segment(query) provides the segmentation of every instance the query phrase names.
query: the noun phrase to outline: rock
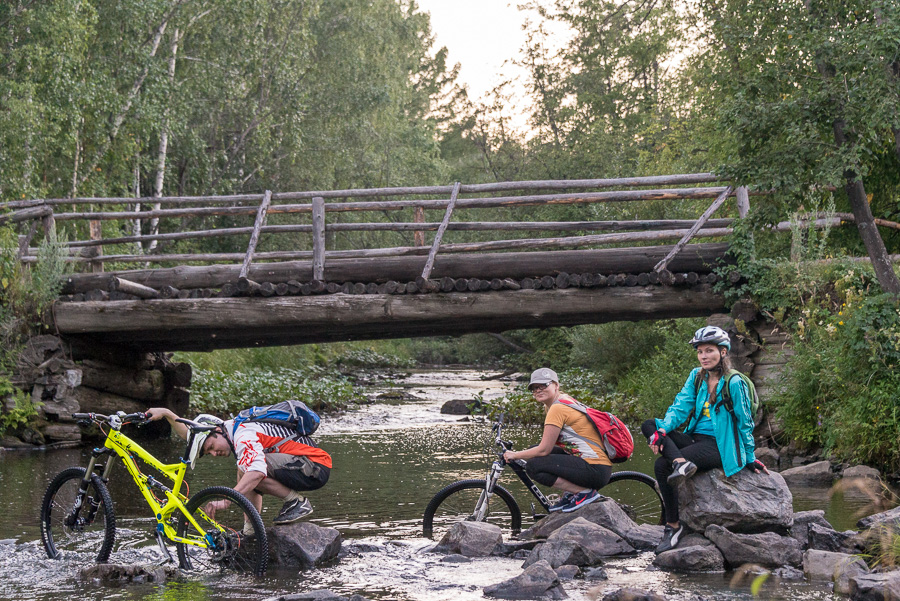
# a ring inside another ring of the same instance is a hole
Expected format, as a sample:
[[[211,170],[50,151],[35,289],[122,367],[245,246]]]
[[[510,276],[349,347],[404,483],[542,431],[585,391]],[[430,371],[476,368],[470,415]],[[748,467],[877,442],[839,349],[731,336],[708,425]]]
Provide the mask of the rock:
[[[541,520],[532,528],[522,534],[522,538],[546,538],[563,526],[579,517],[610,530],[621,537],[633,547],[639,550],[654,550],[662,538],[663,526],[637,525],[613,499],[607,498],[595,502],[575,512],[567,513],[557,512]]]
[[[678,486],[680,516],[682,523],[691,530],[704,532],[708,526],[715,524],[727,528],[733,532],[787,531],[793,523],[792,496],[783,478],[777,473],[754,473],[743,470],[727,479],[720,468],[698,473]]]
[[[808,527],[808,545],[809,549],[851,554],[860,553],[864,551],[866,546],[864,541],[857,532],[851,530],[843,532],[837,532],[833,529],[829,527],[825,527],[815,523],[810,523]]]
[[[267,533],[269,545],[269,561],[271,565],[275,565],[305,569],[318,566],[336,558],[341,550],[342,538],[338,530],[331,528],[325,528],[306,522],[295,523],[267,529]]]
[[[891,527],[895,530],[900,529],[900,505],[896,508],[860,519],[856,525],[861,529],[870,529],[876,526],[886,526]]]
[[[318,589],[301,593],[289,594],[267,599],[266,601],[347,601],[345,597],[340,596],[332,591],[327,589]]]
[[[900,569],[886,573],[872,574],[864,574],[850,579],[850,593],[852,601],[895,601],[900,598]]]
[[[79,426],[75,424],[58,424],[54,423],[43,428],[44,437],[48,440],[53,441],[81,441],[81,430]]]
[[[523,565],[528,566],[540,561],[546,561],[554,568],[567,564],[586,566],[598,565],[606,557],[635,553],[635,549],[615,533],[584,518],[579,517],[553,532],[544,544],[537,546]]]
[[[849,595],[851,591],[851,587],[850,580],[859,576],[869,573],[870,570],[866,564],[860,560],[860,562],[853,562],[836,567],[834,575],[834,591],[844,595]]]
[[[469,415],[480,410],[484,406],[478,399],[454,399],[446,402],[441,406],[440,414],[459,415]]]
[[[773,576],[783,580],[802,580],[804,577],[804,572],[793,567],[785,566],[786,567],[777,568],[772,572]]]
[[[780,472],[782,476],[789,486],[814,487],[824,487],[831,486],[834,479],[834,475],[831,470],[831,465],[829,461],[819,461],[808,465],[803,465]]]
[[[575,565],[566,564],[554,569],[560,581],[565,580],[571,580],[576,578],[581,575],[581,568]]]
[[[846,479],[853,478],[859,478],[881,480],[881,474],[879,470],[865,465],[857,465],[845,469],[842,474],[842,478]]]
[[[493,555],[512,556],[518,552],[523,550],[527,552],[534,548],[542,541],[531,539],[533,540],[522,540],[502,542],[494,549]]]
[[[716,545],[730,566],[737,566],[747,563],[753,563],[768,567],[777,568],[785,565],[798,566],[802,563],[801,545],[796,539],[789,537],[784,537],[772,532],[757,534],[737,534],[717,525],[710,525],[703,534]]]
[[[833,529],[830,523],[825,519],[823,510],[811,510],[799,512],[793,514],[794,521],[790,531],[790,535],[801,543],[801,548],[808,548],[808,528],[810,524],[814,523],[826,528]]]
[[[497,525],[481,522],[460,522],[453,525],[444,536],[435,549],[435,552],[452,553],[460,554],[467,557],[485,557],[491,555],[495,548],[502,543],[502,529]]]
[[[756,448],[755,453],[756,458],[764,464],[768,469],[778,471],[780,456],[774,449],[766,447],[762,447],[760,448]]]
[[[868,568],[863,560],[850,554],[830,552],[812,549],[804,552],[802,564],[804,573],[810,580],[817,580],[834,581],[837,575],[843,572],[862,569],[864,573],[868,573]]]
[[[33,446],[25,442],[14,436],[9,435],[0,436],[0,448],[10,449],[25,448],[29,448]]]
[[[471,559],[463,555],[457,554],[452,554],[444,556],[440,560],[441,562],[446,563],[470,563]]]
[[[680,548],[692,546],[715,546],[712,542],[699,533],[689,533],[683,536],[682,536],[676,548]]]
[[[588,570],[584,573],[584,579],[588,581],[599,580],[608,580],[609,577],[606,570],[601,567],[596,567]]]
[[[81,570],[79,578],[84,581],[97,582],[105,585],[110,584],[142,583],[163,582],[177,575],[179,571],[173,566],[137,565],[119,565],[105,563],[107,564],[96,564]]]
[[[503,582],[483,588],[485,596],[508,599],[530,599],[541,598],[562,599],[567,597],[565,591],[560,583],[556,573],[547,562],[538,562],[528,567],[521,575]]]
[[[632,588],[622,588],[607,594],[602,599],[602,601],[667,601],[666,597],[656,593]]]
[[[700,545],[686,546],[679,544],[677,548],[658,554],[652,563],[658,567],[669,570],[693,572],[723,572],[725,567],[724,557],[717,547],[711,544],[707,546]]]

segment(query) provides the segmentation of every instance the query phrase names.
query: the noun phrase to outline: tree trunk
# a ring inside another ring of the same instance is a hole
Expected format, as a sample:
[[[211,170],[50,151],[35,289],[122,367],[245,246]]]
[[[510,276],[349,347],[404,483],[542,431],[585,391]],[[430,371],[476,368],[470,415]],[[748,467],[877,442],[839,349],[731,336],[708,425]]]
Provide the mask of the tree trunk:
[[[158,199],[162,196],[164,184],[169,131],[169,107],[167,107],[164,115],[161,129],[157,160],[157,170],[154,184],[153,197]],[[180,30],[176,28],[173,37],[170,49],[170,56],[168,66],[168,78],[170,94],[174,93],[174,83],[177,51],[180,39]],[[150,219],[149,234],[152,236],[157,234],[159,230],[159,217]],[[148,252],[152,252],[157,247],[158,241],[154,239],[149,242]],[[159,210],[162,205],[158,202],[154,202],[152,210]]]

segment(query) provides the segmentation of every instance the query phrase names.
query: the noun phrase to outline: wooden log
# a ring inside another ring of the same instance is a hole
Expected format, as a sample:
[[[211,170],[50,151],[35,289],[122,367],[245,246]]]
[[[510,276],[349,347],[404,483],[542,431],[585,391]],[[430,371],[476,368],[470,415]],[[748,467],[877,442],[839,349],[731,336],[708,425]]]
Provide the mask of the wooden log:
[[[328,294],[332,294],[336,293],[340,291],[340,285],[335,282],[328,282],[326,285],[326,291]]]
[[[654,271],[652,271],[647,274],[648,278],[648,284],[655,285],[660,284],[660,274]]]
[[[275,291],[276,295],[281,296],[285,296],[289,294],[289,288],[287,283],[282,282],[275,285]]]
[[[441,278],[440,283],[442,292],[452,292],[455,288],[455,280],[452,278],[444,276],[446,277]]]
[[[325,211],[324,198],[315,196],[312,200],[313,240],[313,271],[312,278],[316,280],[325,280],[324,271],[326,257],[325,246]]]
[[[521,289],[529,290],[533,290],[535,286],[535,280],[527,277],[522,279],[519,283]]]
[[[674,285],[679,286],[687,284],[687,274],[682,272],[674,274]]]
[[[521,289],[521,285],[513,279],[509,278],[504,278],[502,281],[505,289],[510,290],[517,290]]]
[[[741,186],[736,189],[736,200],[739,216],[741,218],[745,218],[750,210],[749,192],[747,186]]]
[[[108,364],[91,361],[86,361],[81,365],[82,375],[82,385],[134,399],[146,401],[162,401],[166,390],[163,372],[158,370],[137,370],[123,368]]]
[[[312,287],[310,283],[307,282],[300,285],[299,289],[299,293],[303,296],[308,296],[312,294]]]
[[[178,293],[178,298],[181,299],[187,299],[191,297],[191,290],[187,289],[180,289]]]
[[[176,298],[179,291],[175,288],[171,286],[162,286],[159,291],[159,298],[166,299],[171,299]]]
[[[415,281],[411,281],[406,283],[405,288],[405,294],[414,294],[420,291]]]
[[[557,270],[572,273],[591,271],[602,273],[617,270],[636,273],[649,270],[672,249],[670,245],[641,247],[571,251],[552,251],[459,255],[438,255],[433,272],[439,276],[458,277],[508,277],[516,279],[532,277],[534,273],[550,273]],[[181,266],[177,268],[133,270],[114,272],[120,277],[157,289],[165,285],[181,288],[220,287],[227,282],[234,282],[239,274],[240,265],[214,265],[210,266]],[[370,279],[374,272],[383,280],[410,280],[421,274],[425,257],[393,257],[329,261],[329,272],[336,281]],[[670,268],[685,271],[707,272],[727,252],[727,244],[690,244],[671,263]],[[310,262],[285,262],[281,263],[251,265],[248,278],[258,282],[313,279]],[[106,276],[90,274],[69,274],[62,291],[68,295],[106,286]]]
[[[246,278],[258,241],[261,227],[265,224],[272,194],[270,190],[266,190],[263,198],[257,212],[255,221],[240,273],[238,278]]]
[[[108,287],[108,292],[121,292],[125,294],[130,294],[143,299],[154,299],[159,297],[158,291],[152,288],[112,275],[109,280]]]
[[[624,285],[630,287],[636,286],[638,283],[638,279],[636,275],[632,274],[627,274],[624,278]]]
[[[699,283],[699,275],[695,272],[689,272],[685,274],[685,280],[688,285],[695,285]]]
[[[581,274],[571,274],[569,277],[569,285],[573,287],[580,287],[582,282]]]
[[[378,284],[374,283],[368,283],[365,287],[365,292],[368,294],[376,294],[378,291]]]
[[[615,285],[618,286],[622,286],[626,285],[626,280],[628,275],[632,275],[630,274],[620,273],[615,275]]]
[[[728,186],[715,200],[700,217],[696,223],[683,236],[668,255],[654,267],[654,271],[659,272],[666,268],[671,261],[681,250],[697,233],[716,210],[721,206],[732,191],[732,187]]]
[[[465,278],[457,278],[454,283],[455,290],[458,292],[462,292],[468,290],[468,280]]]
[[[569,275],[563,271],[562,273],[558,274],[555,280],[555,284],[557,288],[564,289],[569,287]]]
[[[447,205],[444,217],[439,228],[436,233],[422,272],[422,278],[430,278],[434,263],[437,253],[441,245],[442,239],[450,220],[451,216],[456,204],[461,182],[456,182]]]
[[[502,280],[498,278],[493,278],[495,279],[490,280],[490,289],[493,290],[500,290],[504,288],[504,285]]]
[[[390,294],[395,294],[399,286],[398,282],[394,281],[389,281],[384,284],[385,288],[385,293]]]
[[[237,281],[236,286],[239,293],[246,295],[252,295],[256,293],[259,289],[260,284],[256,282],[245,277],[240,277]]]
[[[675,280],[674,275],[671,271],[665,269],[658,272],[659,280],[663,285],[670,286],[674,285]]]
[[[477,278],[471,278],[466,280],[467,287],[466,289],[471,292],[475,292],[480,290],[480,280]]]
[[[236,296],[239,292],[236,284],[232,283],[226,283],[221,286],[219,297],[231,297]]]
[[[729,272],[728,279],[731,284],[736,284],[741,281],[742,277],[741,272],[735,269]]]
[[[649,273],[648,275],[647,273],[637,274],[637,285],[644,286],[649,285],[650,281]]]
[[[588,272],[581,274],[581,286],[587,288],[591,288],[596,286],[597,274]]]
[[[354,283],[351,289],[351,294],[366,294],[366,283]]]
[[[29,208],[21,209],[10,213],[0,214],[0,225],[7,223],[17,223],[25,221],[37,220],[40,224],[40,219],[53,213],[52,207],[45,205],[40,205]]]
[[[320,294],[326,291],[326,285],[324,281],[316,279],[309,282],[310,287],[313,294]]]
[[[263,282],[260,286],[258,291],[261,296],[266,297],[270,297],[276,295],[276,289],[274,284],[270,282]]]
[[[109,300],[109,293],[105,290],[94,289],[89,291],[85,293],[85,301],[93,302],[104,301]]]
[[[84,295],[84,293],[80,293],[73,294],[72,297],[73,302],[82,302],[85,300]]]
[[[540,280],[542,289],[552,289],[555,284],[555,280],[552,276],[546,275],[548,276],[543,276]]]
[[[193,368],[189,363],[181,362],[169,363],[163,368],[164,381],[166,389],[175,388],[188,388],[192,382]]]
[[[346,294],[350,294],[352,290],[353,283],[351,282],[345,282],[341,285],[340,289],[340,293]]]
[[[288,294],[292,295],[296,295],[300,293],[301,285],[299,281],[291,279],[293,280],[287,280],[286,284],[288,289]]]
[[[477,290],[484,291],[490,290],[490,282],[489,280],[479,279],[478,282],[479,285]]]
[[[673,318],[707,315],[724,310],[724,297],[709,292],[665,287],[616,287],[601,291],[571,288],[549,292],[519,291],[512,295],[508,291],[448,294],[418,294],[393,297],[374,295],[212,299],[185,301],[185,306],[173,303],[67,303],[56,306],[54,326],[67,338],[89,337],[99,344],[127,344],[151,350],[207,350],[252,344],[273,345],[356,339],[445,335],[538,327],[548,327],[627,320]],[[169,323],[170,327],[160,328],[158,323]]]

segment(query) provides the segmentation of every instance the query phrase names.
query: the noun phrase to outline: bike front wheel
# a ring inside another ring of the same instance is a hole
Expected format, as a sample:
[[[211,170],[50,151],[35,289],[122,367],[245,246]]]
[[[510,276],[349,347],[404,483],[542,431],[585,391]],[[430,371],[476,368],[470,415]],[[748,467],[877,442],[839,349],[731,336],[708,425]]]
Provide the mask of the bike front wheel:
[[[437,493],[428,504],[424,514],[423,529],[425,538],[441,539],[453,524],[463,521],[474,521],[477,506],[485,490],[485,480],[462,480],[449,485]],[[510,492],[497,484],[490,498],[482,521],[500,526],[506,539],[521,532],[521,515],[520,508]]]
[[[92,553],[97,549],[96,562],[107,562],[115,540],[115,516],[111,497],[101,478],[96,474],[92,474],[85,494],[79,501],[81,484],[85,477],[86,468],[72,467],[59,473],[49,485],[42,500],[40,518],[42,541],[49,559],[58,559],[65,553]]]
[[[655,479],[641,472],[627,471],[621,471],[612,474],[609,483],[602,489],[601,494],[613,498],[630,518],[638,524],[661,525],[665,523],[665,516],[664,503]]]
[[[247,498],[233,489],[225,487],[209,487],[191,497],[186,507],[189,513],[203,531],[198,531],[182,513],[178,513],[176,530],[179,537],[191,538],[205,542],[204,546],[181,542],[176,543],[180,567],[187,570],[229,570],[262,576],[266,571],[268,559],[268,541],[262,520],[257,510]],[[226,507],[213,510],[208,504],[225,501]]]

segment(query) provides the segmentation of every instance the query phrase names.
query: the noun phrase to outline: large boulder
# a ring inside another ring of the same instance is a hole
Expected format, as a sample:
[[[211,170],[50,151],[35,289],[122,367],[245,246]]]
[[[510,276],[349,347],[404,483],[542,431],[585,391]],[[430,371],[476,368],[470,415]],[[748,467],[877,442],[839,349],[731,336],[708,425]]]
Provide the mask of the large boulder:
[[[663,533],[663,526],[638,525],[630,518],[617,502],[610,498],[595,502],[575,512],[566,513],[560,512],[555,513],[541,520],[532,528],[524,533],[522,538],[546,538],[561,527],[577,518],[581,518],[605,528],[617,534],[637,550],[654,550],[661,540]]]
[[[534,599],[539,598],[562,599],[568,597],[562,586],[554,569],[546,562],[539,562],[530,566],[520,575],[500,583],[486,587],[482,590],[486,596],[506,599]]]
[[[605,595],[601,601],[667,601],[666,597],[657,593],[633,588],[622,588]]]
[[[468,415],[473,413],[473,411],[480,411],[483,406],[482,402],[477,399],[452,399],[443,404],[440,411],[441,414],[458,415]]]
[[[863,560],[856,556],[849,554],[815,550],[804,551],[802,564],[804,573],[809,580],[816,580],[835,581],[842,573],[851,572],[855,575],[861,573],[868,573],[869,569]]]
[[[856,479],[860,478],[865,479],[881,480],[881,474],[879,470],[865,465],[855,465],[857,466],[852,466],[845,469],[842,474],[842,478],[847,479]]]
[[[831,465],[829,461],[818,461],[818,462],[791,468],[780,472],[786,482],[789,486],[810,487],[826,487],[831,486],[834,480],[834,475],[831,469]]]
[[[900,569],[890,572],[874,574],[864,574],[850,579],[850,593],[852,601],[897,601],[900,597]]]
[[[487,557],[502,543],[502,530],[498,525],[481,522],[458,522],[451,527],[435,548],[435,552],[454,553],[469,557]]]
[[[529,566],[537,562],[546,561],[554,568],[567,564],[582,566],[592,566],[602,563],[603,558],[607,557],[634,553],[635,549],[622,538],[610,530],[579,517],[553,532],[545,543],[534,549],[523,566]]]
[[[856,525],[861,529],[870,529],[877,526],[886,526],[896,530],[900,529],[900,505],[896,508],[860,519]]]
[[[342,539],[340,532],[332,528],[324,528],[308,522],[298,522],[291,524],[278,526],[267,529],[267,533],[269,545],[269,564],[303,569],[315,567],[333,560],[337,557],[341,549]]]
[[[691,530],[704,532],[708,526],[715,524],[736,532],[787,531],[793,524],[792,496],[783,478],[777,473],[754,473],[743,469],[727,479],[720,468],[698,473],[678,486],[680,516],[682,523]]]
[[[768,447],[757,447],[755,451],[756,458],[762,462],[768,469],[777,471],[779,466],[780,456],[776,450]]]
[[[734,533],[718,525],[710,525],[703,534],[716,545],[729,565],[733,567],[749,563],[775,568],[787,565],[797,567],[802,563],[802,555],[799,541],[789,537],[784,537],[772,532],[756,534],[742,534]]]
[[[680,546],[657,555],[652,563],[658,567],[669,570],[692,572],[722,572],[725,568],[724,556],[713,544],[705,545]]]
[[[822,526],[812,522],[808,527],[808,545],[809,549],[851,554],[864,552],[866,547],[864,539],[857,532],[850,530],[843,532],[838,532],[831,528]]]
[[[830,523],[824,517],[824,510],[810,510],[808,511],[797,512],[793,514],[793,524],[789,532],[791,536],[800,542],[803,549],[807,548],[809,543],[809,525],[816,524],[825,528],[833,529]]]
[[[142,564],[124,565],[104,563],[90,566],[81,570],[79,576],[80,580],[105,585],[137,584],[150,583],[162,583],[178,575],[178,569],[173,566],[140,565]]]

